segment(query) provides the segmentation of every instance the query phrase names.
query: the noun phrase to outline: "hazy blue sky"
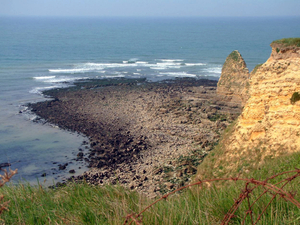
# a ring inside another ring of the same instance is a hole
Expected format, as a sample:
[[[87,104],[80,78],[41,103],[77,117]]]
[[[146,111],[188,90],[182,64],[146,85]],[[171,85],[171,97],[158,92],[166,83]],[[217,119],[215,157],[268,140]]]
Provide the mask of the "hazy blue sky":
[[[0,0],[0,16],[4,16],[8,15],[13,16],[136,16],[157,17],[168,16],[172,17],[193,16],[266,16],[300,16],[300,0]]]

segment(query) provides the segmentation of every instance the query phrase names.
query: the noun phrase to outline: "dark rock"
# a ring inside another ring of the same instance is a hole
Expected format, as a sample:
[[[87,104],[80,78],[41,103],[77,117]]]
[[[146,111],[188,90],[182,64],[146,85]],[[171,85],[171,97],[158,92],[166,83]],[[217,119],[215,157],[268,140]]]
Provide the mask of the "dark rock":
[[[68,164],[69,163],[66,163],[62,165],[60,163],[59,165],[59,170],[65,170]]]
[[[0,168],[8,167],[12,165],[9,163],[1,163],[0,166]]]
[[[42,177],[46,177],[46,175],[48,174],[44,173],[40,176]]]
[[[162,173],[163,169],[164,168],[158,168],[154,170],[153,173],[155,175]]]
[[[76,170],[73,169],[69,170],[69,173],[73,173],[72,174],[76,172],[74,171]]]
[[[59,165],[59,170],[63,170],[67,168],[66,167],[65,165],[61,165],[60,167]]]
[[[82,158],[84,156],[83,152],[79,152],[77,155],[78,158]]]
[[[167,189],[169,190],[173,189],[174,185],[173,183],[167,182],[165,184]]]
[[[187,167],[187,173],[190,174],[195,174],[197,171],[198,170],[194,167],[190,165]]]

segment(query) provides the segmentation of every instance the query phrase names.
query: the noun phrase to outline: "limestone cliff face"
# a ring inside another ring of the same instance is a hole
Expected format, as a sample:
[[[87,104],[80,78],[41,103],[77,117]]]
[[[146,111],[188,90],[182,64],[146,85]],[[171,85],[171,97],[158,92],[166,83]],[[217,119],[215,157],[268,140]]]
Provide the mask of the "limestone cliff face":
[[[227,156],[231,155],[250,157],[258,151],[261,155],[261,159],[267,156],[276,156],[290,152],[300,151],[300,100],[292,104],[291,99],[293,93],[300,92],[300,46],[285,44],[283,40],[271,43],[272,51],[270,58],[251,73],[250,86],[250,97],[245,106],[238,120],[234,131],[229,140],[226,141],[226,151]]]
[[[248,69],[244,60],[239,52],[235,50],[227,57],[225,62],[223,66],[221,76],[217,85],[217,93],[220,95],[224,95],[230,98],[230,101],[236,102],[244,105],[249,97],[249,77],[250,75]]]

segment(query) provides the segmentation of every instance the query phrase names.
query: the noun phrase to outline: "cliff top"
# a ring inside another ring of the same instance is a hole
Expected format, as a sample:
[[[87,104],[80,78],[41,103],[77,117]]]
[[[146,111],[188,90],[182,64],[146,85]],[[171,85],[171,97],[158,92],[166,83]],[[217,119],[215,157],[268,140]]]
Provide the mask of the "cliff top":
[[[285,46],[293,46],[300,47],[300,38],[284,38],[282,39],[273,41],[271,44],[271,45],[274,44],[281,44]]]
[[[241,56],[239,52],[237,50],[233,50],[235,51],[231,52],[229,56],[227,57],[233,59],[234,61],[238,61]]]

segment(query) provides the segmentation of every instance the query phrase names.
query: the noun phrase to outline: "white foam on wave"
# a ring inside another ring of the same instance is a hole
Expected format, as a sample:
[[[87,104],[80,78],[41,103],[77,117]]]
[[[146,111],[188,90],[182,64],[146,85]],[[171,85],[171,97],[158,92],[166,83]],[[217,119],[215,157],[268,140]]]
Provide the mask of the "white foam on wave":
[[[158,66],[181,66],[182,64],[181,63],[177,63],[171,62],[173,63],[167,62],[163,63],[157,63]]]
[[[92,72],[98,72],[103,73],[105,72],[104,69],[111,68],[133,67],[139,67],[144,66],[148,67],[151,65],[147,63],[149,62],[140,61],[134,62],[124,61],[121,63],[89,63],[79,64],[72,68],[60,69],[62,68],[56,69],[49,69],[49,72],[52,73],[57,73],[74,74]]]
[[[136,59],[131,59],[127,61],[123,61],[120,63],[89,63],[91,62],[85,63],[77,64],[72,67],[74,68],[65,68],[49,69],[50,74],[51,73],[70,74],[75,74],[86,73],[90,72],[105,73],[105,69],[123,68],[130,67],[145,67],[158,70],[169,69],[178,69],[187,64],[185,64],[181,62],[185,60],[179,59],[168,59],[154,60],[158,62],[156,63],[150,63],[146,61],[139,61]],[[195,65],[203,65],[201,64],[192,64]]]
[[[160,61],[165,62],[173,62],[180,61],[181,62],[185,60],[181,59],[159,59]]]
[[[139,60],[138,59],[138,58],[132,58],[128,60],[128,63],[134,63]]]
[[[185,72],[168,72],[164,73],[159,73],[159,76],[163,76],[178,77],[194,77],[198,76],[194,74],[189,74]]]
[[[142,61],[138,61],[135,63],[140,64],[148,64],[148,62]]]
[[[49,69],[49,72],[52,73],[63,73],[68,74],[83,73],[88,72],[93,70],[95,69],[80,68],[76,68],[78,69]]]
[[[41,76],[37,77],[33,77],[33,79],[40,80],[44,80],[51,79],[55,78],[55,76]]]
[[[182,64],[181,63],[169,62],[162,62],[164,63],[151,64],[150,68],[156,70],[174,69],[178,69],[182,67]]]
[[[53,85],[55,86],[40,87],[36,87],[29,91],[29,93],[38,94],[42,94],[43,91],[52,89],[57,88],[63,88],[68,86],[66,85]]]
[[[106,75],[100,76],[103,78],[121,78],[126,76],[122,74],[112,74],[110,75]]]
[[[41,77],[35,78],[37,81],[45,83],[71,83],[77,80],[84,79],[89,79],[89,77],[78,77],[62,76],[48,76],[43,78]]]
[[[168,68],[165,67],[153,66],[151,67],[150,68],[150,69],[157,70],[163,70]]]
[[[216,74],[221,74],[222,68],[221,66],[218,66],[214,67],[203,69],[205,72]]]
[[[70,68],[62,69],[61,68],[57,69],[49,69],[49,72],[52,73],[62,73],[71,74],[82,73],[91,72],[96,71],[94,72],[99,72],[104,71],[102,70],[108,66],[104,63],[83,63],[81,64],[74,65],[74,68]]]
[[[185,63],[186,66],[204,66],[208,64],[202,63]]]

